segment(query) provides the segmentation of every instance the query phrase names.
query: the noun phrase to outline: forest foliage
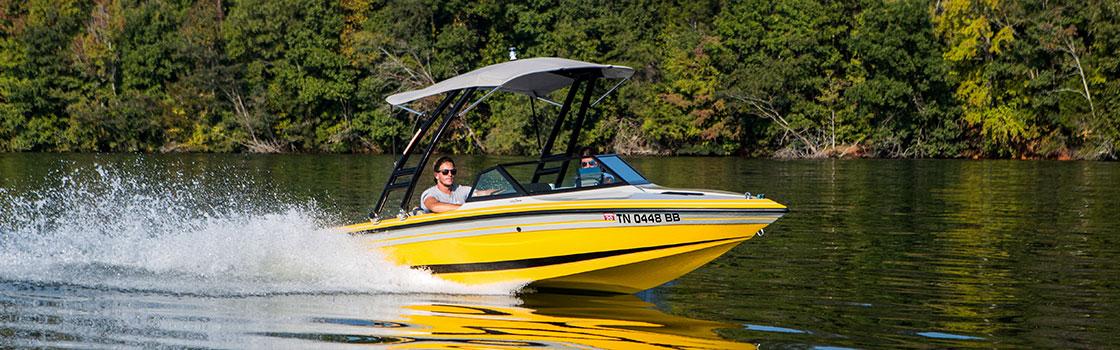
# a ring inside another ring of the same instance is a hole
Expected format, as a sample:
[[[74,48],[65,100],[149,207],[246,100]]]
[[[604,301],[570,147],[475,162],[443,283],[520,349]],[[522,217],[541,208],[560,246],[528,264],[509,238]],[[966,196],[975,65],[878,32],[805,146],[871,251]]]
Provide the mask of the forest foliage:
[[[1120,3],[1105,0],[771,1],[747,0],[627,1],[365,0],[0,0],[0,151],[193,152],[391,152],[406,141],[417,121],[382,102],[391,93],[418,88],[483,66],[505,61],[512,46],[520,57],[560,57],[635,67],[636,75],[597,110],[584,140],[609,152],[632,154],[690,154],[801,157],[960,157],[1117,159],[1120,137]],[[547,107],[514,97],[496,98],[450,128],[455,140],[442,146],[447,153],[534,154],[541,122],[529,117]]]

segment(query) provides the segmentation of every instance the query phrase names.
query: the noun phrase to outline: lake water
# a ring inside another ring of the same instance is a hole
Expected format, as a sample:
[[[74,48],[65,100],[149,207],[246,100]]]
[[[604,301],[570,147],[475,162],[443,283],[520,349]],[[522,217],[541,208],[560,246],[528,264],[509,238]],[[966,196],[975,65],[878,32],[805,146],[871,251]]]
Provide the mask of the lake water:
[[[731,158],[627,158],[653,182],[665,186],[761,193],[790,207],[790,214],[717,260],[666,285],[633,295],[571,295],[456,285],[388,263],[375,254],[355,248],[329,227],[363,220],[380,190],[394,157],[379,155],[214,155],[0,154],[0,347],[81,348],[349,348],[373,345],[408,348],[731,348],[756,349],[1007,348],[1108,348],[1120,345],[1120,163],[980,160],[766,160]],[[522,158],[459,156],[460,183],[490,164]]]

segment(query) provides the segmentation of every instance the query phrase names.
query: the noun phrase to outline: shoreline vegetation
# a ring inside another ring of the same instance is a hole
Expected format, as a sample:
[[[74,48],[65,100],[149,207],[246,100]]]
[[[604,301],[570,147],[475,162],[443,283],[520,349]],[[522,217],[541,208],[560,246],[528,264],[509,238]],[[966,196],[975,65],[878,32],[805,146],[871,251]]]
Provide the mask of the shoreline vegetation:
[[[392,153],[404,147],[416,122],[411,114],[391,109],[383,100],[388,94],[417,88],[506,59],[513,48],[521,58],[551,56],[634,67],[637,74],[596,109],[584,138],[604,151],[632,155],[730,155],[791,158],[858,157],[909,158],[1028,158],[1114,160],[1120,155],[1120,5],[1114,1],[1011,1],[979,0],[898,1],[666,1],[570,2],[297,0],[0,0],[0,152],[163,152]],[[514,96],[493,98],[452,125],[442,153],[535,155],[541,128],[556,116],[551,106]]]

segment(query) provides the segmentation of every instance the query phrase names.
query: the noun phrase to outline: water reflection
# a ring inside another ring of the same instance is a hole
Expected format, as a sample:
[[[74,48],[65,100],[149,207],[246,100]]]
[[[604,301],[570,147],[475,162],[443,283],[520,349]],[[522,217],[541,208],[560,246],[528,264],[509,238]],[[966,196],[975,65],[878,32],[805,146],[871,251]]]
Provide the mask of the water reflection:
[[[362,344],[376,344],[391,348],[454,349],[471,348],[606,348],[755,349],[754,345],[729,341],[720,337],[714,330],[739,326],[730,324],[672,316],[657,310],[654,305],[632,295],[585,295],[533,293],[516,296],[486,296],[395,294],[361,295],[279,295],[222,297],[156,294],[5,282],[0,287],[0,346],[64,347],[73,346],[115,346],[215,348],[240,347],[303,348],[331,348]]]
[[[421,294],[337,295],[339,291],[403,293],[458,291],[418,286],[415,276],[355,265],[352,260],[325,263],[340,251],[324,244],[314,229],[362,221],[382,188],[392,155],[172,155],[0,154],[0,198],[75,187],[52,186],[53,173],[89,168],[162,169],[118,177],[125,183],[146,184],[157,197],[168,187],[161,174],[174,173],[173,179],[196,179],[205,193],[266,193],[248,204],[263,205],[276,198],[314,199],[300,215],[263,216],[235,207],[257,230],[222,224],[175,241],[144,239],[153,230],[137,230],[121,239],[121,216],[112,214],[104,232],[116,240],[67,233],[12,241],[0,223],[0,247],[21,253],[65,242],[98,242],[103,251],[66,249],[97,262],[136,255],[138,242],[156,242],[185,254],[151,254],[159,264],[123,269],[131,264],[79,265],[77,269],[21,274],[0,267],[0,279],[57,283],[52,286],[0,282],[0,348],[30,344],[51,347],[147,347],[234,348],[251,347],[308,348],[354,347],[356,343],[408,347],[591,347],[586,341],[602,341],[605,347],[652,347],[663,336],[668,346],[734,348],[762,342],[764,348],[1111,348],[1120,340],[1120,162],[1086,162],[930,160],[773,160],[687,157],[626,159],[657,185],[762,193],[789,206],[792,211],[759,236],[669,285],[655,288],[652,303],[578,296],[466,297]],[[514,157],[455,156],[466,180],[494,163],[521,159]],[[199,227],[188,210],[171,210],[181,220],[162,225],[157,233],[177,237],[181,226]],[[151,209],[152,205],[124,190],[119,208]],[[221,298],[167,295],[168,291],[214,294],[271,294],[267,296]],[[78,229],[73,216],[41,211],[54,222]],[[265,250],[257,238],[287,237]],[[172,209],[190,201],[164,196]],[[208,203],[216,197],[182,190]],[[9,260],[27,267],[26,253]],[[310,296],[277,294],[289,291],[323,294]],[[0,222],[12,211],[0,204]],[[373,282],[354,283],[360,276],[374,276]],[[723,320],[716,325],[694,319]],[[691,317],[677,323],[672,315]]]

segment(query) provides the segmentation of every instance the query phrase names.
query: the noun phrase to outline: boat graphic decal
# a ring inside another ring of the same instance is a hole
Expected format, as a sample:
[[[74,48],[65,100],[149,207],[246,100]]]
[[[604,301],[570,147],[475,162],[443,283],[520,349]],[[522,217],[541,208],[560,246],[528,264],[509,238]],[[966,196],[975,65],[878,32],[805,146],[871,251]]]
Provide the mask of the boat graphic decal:
[[[483,208],[462,209],[438,214],[425,214],[405,220],[389,219],[379,223],[365,223],[348,226],[343,228],[353,233],[361,233],[374,230],[393,229],[400,226],[423,222],[445,221],[449,219],[498,214],[511,214],[519,212],[538,212],[564,210],[581,210],[594,211],[611,210],[617,208],[626,208],[630,211],[682,210],[676,208],[685,208],[698,209],[709,211],[740,211],[744,210],[764,212],[787,213],[789,208],[768,200],[705,200],[671,201],[622,200],[620,201],[580,201],[561,204],[549,203],[534,203],[503,205]]]
[[[510,233],[510,229],[519,228],[524,228],[526,229],[534,227],[541,231],[541,227],[548,227],[555,228],[559,227],[568,228],[595,228],[598,226],[586,226],[590,224],[600,223],[600,221],[594,221],[582,220],[580,221],[546,222],[530,223],[524,222],[508,225],[469,228],[460,230],[417,234],[409,234],[373,241],[365,242],[365,244],[374,244],[378,245],[414,243],[439,239],[468,237],[481,235]]]
[[[629,254],[703,244],[725,241],[729,242],[743,240],[743,237],[728,238],[694,242],[626,249],[575,254],[559,256],[478,263],[423,265],[410,266],[416,269],[426,269],[437,274],[449,273],[480,272],[530,268],[570,263]]]
[[[390,226],[354,231],[350,234],[371,234],[394,230],[430,225],[467,221],[519,216],[541,215],[603,213],[603,208],[588,208],[584,209],[567,209],[508,211],[486,214],[466,216],[457,216],[432,220],[419,221],[412,223],[396,223]],[[768,217],[771,215],[774,219],[789,211],[785,208],[720,208],[716,209],[706,208],[627,208],[626,211],[630,213],[663,213],[667,211],[682,213],[717,213],[726,214],[730,213],[751,214]]]

